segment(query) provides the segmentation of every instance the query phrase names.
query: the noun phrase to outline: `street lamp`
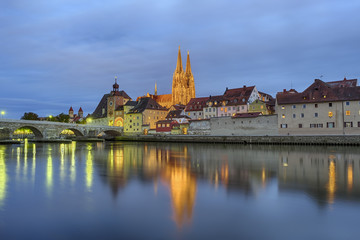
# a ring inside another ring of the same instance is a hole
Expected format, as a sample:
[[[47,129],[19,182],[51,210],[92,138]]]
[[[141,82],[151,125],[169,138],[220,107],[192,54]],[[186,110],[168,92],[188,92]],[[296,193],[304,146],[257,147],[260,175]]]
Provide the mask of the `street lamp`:
[[[5,112],[6,111],[1,111],[1,115],[3,119],[4,118]]]

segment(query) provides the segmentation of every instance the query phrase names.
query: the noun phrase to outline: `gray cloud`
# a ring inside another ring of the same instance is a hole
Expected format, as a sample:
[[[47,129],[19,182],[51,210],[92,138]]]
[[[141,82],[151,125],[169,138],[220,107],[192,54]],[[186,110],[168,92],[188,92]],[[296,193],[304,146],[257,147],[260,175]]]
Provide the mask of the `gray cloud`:
[[[273,94],[291,86],[301,91],[315,79],[322,75],[325,81],[338,80],[346,76],[350,78],[359,76],[358,64],[360,56],[358,45],[360,34],[358,30],[360,2],[353,0],[346,1],[318,0],[288,1],[284,0],[202,1],[187,0],[169,1],[147,1],[143,0],[131,1],[79,1],[61,0],[53,1],[35,0],[31,1],[9,0],[0,3],[0,95],[0,108],[6,108],[10,117],[18,118],[26,111],[33,109],[40,114],[56,114],[67,111],[70,106],[78,107],[81,105],[86,113],[93,111],[103,94],[109,92],[115,75],[119,76],[120,86],[133,98],[153,91],[155,80],[160,93],[170,93],[173,72],[176,64],[177,47],[181,44],[184,63],[186,55],[186,50],[190,50],[192,66],[198,96],[221,94],[226,87],[239,87],[243,85],[257,85],[259,90]]]

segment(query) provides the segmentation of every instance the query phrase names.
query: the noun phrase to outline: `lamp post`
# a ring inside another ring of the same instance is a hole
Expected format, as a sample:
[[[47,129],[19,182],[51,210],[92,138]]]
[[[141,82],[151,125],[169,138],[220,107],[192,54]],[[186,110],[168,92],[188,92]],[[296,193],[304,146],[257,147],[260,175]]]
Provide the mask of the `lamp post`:
[[[4,118],[5,112],[6,111],[1,111],[1,115],[3,119]]]

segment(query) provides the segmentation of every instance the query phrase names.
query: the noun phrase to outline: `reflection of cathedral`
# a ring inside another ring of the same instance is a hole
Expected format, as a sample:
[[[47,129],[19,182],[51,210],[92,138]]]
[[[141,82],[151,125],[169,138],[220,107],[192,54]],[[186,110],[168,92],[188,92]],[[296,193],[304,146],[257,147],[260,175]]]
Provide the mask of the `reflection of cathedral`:
[[[173,75],[172,89],[172,93],[170,94],[157,95],[157,87],[155,83],[155,91],[154,96],[148,93],[147,96],[153,98],[156,102],[165,107],[169,108],[173,105],[180,104],[185,105],[189,102],[191,98],[195,98],[195,89],[194,78],[191,69],[189,51],[187,54],[187,59],[186,68],[184,72],[182,62],[180,48],[179,49],[176,68]]]

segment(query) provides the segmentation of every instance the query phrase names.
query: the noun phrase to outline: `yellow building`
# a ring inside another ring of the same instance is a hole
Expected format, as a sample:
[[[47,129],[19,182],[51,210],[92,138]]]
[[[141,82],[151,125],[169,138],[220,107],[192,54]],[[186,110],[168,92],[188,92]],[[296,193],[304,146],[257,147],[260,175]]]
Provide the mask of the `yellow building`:
[[[164,120],[167,114],[167,108],[163,107],[150,97],[144,97],[140,98],[136,105],[125,114],[125,118],[124,133],[127,134],[137,134],[142,133],[142,125],[149,125],[150,129],[156,129],[156,122],[160,120]]]

